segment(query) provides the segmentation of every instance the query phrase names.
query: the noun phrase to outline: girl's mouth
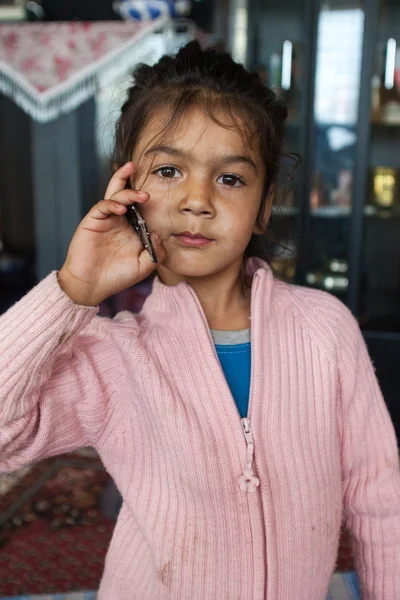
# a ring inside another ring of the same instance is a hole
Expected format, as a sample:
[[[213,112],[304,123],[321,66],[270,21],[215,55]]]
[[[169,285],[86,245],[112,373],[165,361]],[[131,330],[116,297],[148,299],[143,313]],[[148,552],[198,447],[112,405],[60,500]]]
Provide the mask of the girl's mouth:
[[[207,238],[201,234],[194,234],[190,232],[183,232],[174,236],[178,241],[181,245],[185,246],[194,247],[201,247],[205,246],[209,244],[214,240]]]

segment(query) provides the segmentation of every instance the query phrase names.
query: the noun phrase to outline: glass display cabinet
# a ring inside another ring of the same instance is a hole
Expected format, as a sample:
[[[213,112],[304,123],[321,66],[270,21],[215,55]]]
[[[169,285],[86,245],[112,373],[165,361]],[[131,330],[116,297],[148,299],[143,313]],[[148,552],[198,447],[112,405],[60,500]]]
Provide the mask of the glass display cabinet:
[[[246,62],[248,67],[259,71],[265,80],[288,104],[287,146],[301,155],[301,163],[293,193],[286,195],[283,204],[278,197],[273,217],[289,235],[284,242],[287,252],[278,251],[274,265],[278,275],[288,281],[329,291],[348,305],[359,321],[399,438],[400,434],[400,408],[397,401],[400,383],[400,4],[397,0],[250,0],[247,4],[248,17]]]

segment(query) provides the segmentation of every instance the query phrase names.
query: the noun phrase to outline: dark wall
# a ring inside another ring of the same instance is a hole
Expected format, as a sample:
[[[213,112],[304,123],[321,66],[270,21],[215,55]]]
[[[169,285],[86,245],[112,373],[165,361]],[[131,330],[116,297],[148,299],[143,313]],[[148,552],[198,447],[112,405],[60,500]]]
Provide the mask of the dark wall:
[[[192,8],[190,17],[199,27],[208,32],[211,32],[213,29],[213,25],[215,5],[216,4],[215,0],[202,0],[198,1],[192,1]]]
[[[113,0],[107,0],[86,1],[78,0],[43,0],[42,5],[48,19],[56,21],[81,20],[113,20],[118,18],[112,8]]]

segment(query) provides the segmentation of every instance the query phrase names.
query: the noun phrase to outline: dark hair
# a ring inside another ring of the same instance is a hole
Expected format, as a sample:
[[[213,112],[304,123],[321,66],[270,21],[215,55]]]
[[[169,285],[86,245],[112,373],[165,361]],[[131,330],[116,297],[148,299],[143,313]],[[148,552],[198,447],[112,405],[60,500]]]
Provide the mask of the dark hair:
[[[164,129],[171,128],[190,107],[199,106],[215,121],[223,127],[230,127],[215,117],[216,109],[222,109],[250,144],[255,139],[261,153],[265,170],[265,176],[260,209],[257,218],[257,225],[262,226],[262,220],[269,194],[275,191],[278,180],[278,175],[283,156],[284,123],[287,116],[286,105],[273,91],[263,84],[257,73],[247,71],[242,64],[236,63],[228,53],[216,51],[210,48],[203,50],[197,41],[191,41],[174,56],[165,55],[153,66],[141,64],[133,72],[134,84],[129,90],[128,98],[122,108],[122,113],[117,124],[114,167],[118,168],[131,159],[134,149],[143,130],[158,109],[171,108],[171,113]],[[271,222],[280,219],[271,219],[264,235],[253,235],[244,254],[244,262],[251,256],[257,256],[271,264],[274,249],[281,240],[281,229],[271,227]]]

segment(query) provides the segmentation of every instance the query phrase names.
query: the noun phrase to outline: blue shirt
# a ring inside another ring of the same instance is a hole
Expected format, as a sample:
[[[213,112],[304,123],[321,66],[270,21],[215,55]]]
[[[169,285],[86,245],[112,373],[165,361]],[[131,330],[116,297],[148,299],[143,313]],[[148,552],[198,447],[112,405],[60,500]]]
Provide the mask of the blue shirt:
[[[250,385],[251,369],[251,343],[243,343],[231,345],[214,344],[227,381],[237,406],[241,418],[247,417],[248,409]]]

